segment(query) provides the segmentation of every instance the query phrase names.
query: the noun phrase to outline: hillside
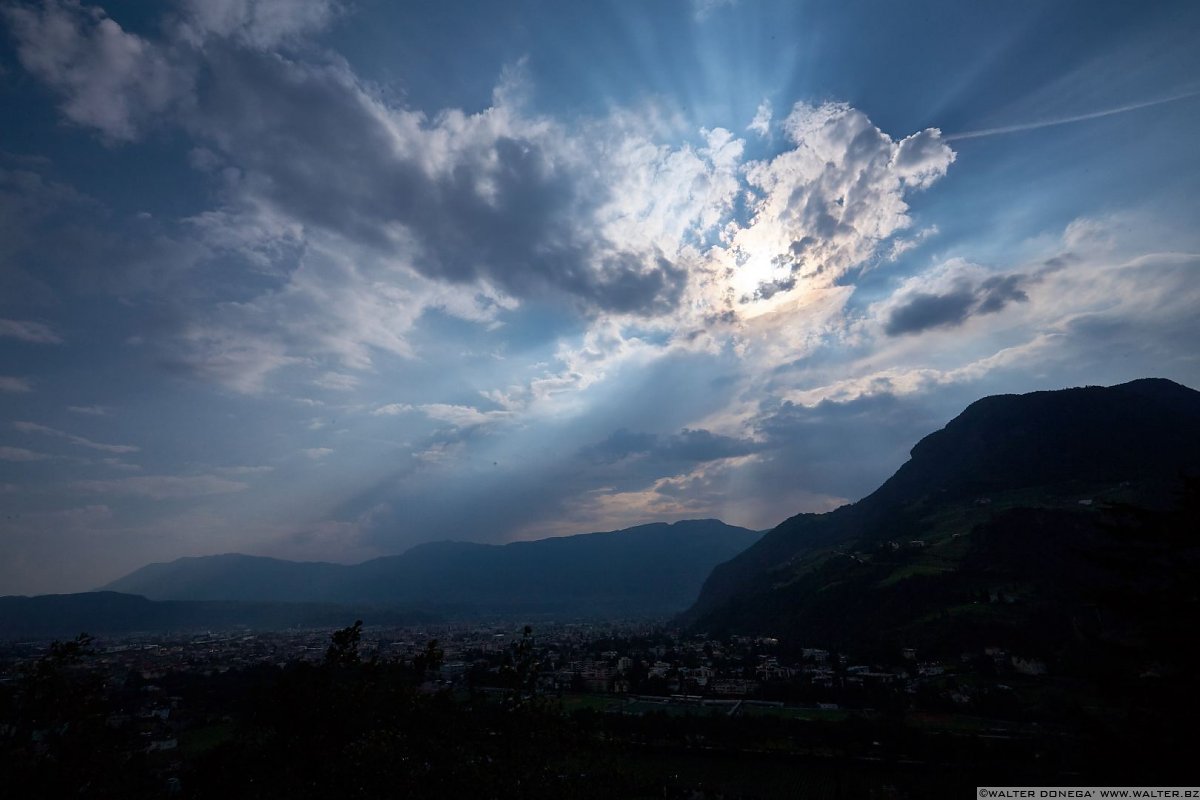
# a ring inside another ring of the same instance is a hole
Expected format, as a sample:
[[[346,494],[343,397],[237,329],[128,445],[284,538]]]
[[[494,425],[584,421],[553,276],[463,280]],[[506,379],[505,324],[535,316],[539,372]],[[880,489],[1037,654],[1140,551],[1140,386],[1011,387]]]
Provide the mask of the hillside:
[[[460,542],[437,542],[416,546],[402,555],[379,558],[353,566],[308,562],[295,562],[233,554],[185,559],[144,567],[104,587],[108,590],[142,595],[155,600],[176,600],[371,603],[434,608],[461,613],[567,613],[594,616],[617,615],[653,615],[677,613],[694,601],[711,567],[736,555],[755,541],[758,534],[714,519],[644,525],[624,530],[495,545]]]
[[[1183,478],[1200,470],[1200,393],[1165,380],[1141,380],[1126,384],[984,398],[912,448],[911,459],[869,497],[826,514],[803,514],[785,521],[740,555],[716,568],[684,620],[698,630],[772,633],[790,641],[870,651],[918,645],[950,653],[968,646],[997,645],[1066,658],[1104,642],[1162,652],[1179,632],[1167,619],[1198,620],[1194,587],[1200,562],[1195,483]]]

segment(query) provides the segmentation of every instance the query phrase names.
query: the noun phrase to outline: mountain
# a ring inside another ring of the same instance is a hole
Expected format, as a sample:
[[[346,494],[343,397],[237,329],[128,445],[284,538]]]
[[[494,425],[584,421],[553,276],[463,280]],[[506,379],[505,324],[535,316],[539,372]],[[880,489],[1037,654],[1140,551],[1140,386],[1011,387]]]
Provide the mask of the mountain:
[[[140,596],[108,591],[28,597],[20,596],[0,596],[0,640],[75,636],[83,630],[93,634],[119,634],[133,632],[220,630],[241,627],[263,630],[275,630],[293,627],[338,627],[353,619],[367,617],[375,624],[409,624],[429,621],[432,617],[421,612],[309,603],[276,603],[152,601]]]
[[[182,559],[163,564],[150,564],[108,585],[106,590],[142,595],[154,600],[176,600],[368,603],[434,608],[463,613],[567,613],[593,616],[674,614],[695,600],[702,582],[715,565],[732,557],[755,541],[759,534],[711,519],[642,525],[625,530],[492,545],[464,542],[437,542],[417,546],[401,555],[379,558],[352,566],[315,562],[296,562],[234,554]]]
[[[764,535],[756,544],[712,571],[696,603],[681,619],[697,630],[774,634],[792,642],[864,652],[919,645],[951,653],[992,644],[1063,657],[1079,643],[1123,642],[1166,652],[1180,631],[1166,619],[1200,620],[1196,587],[1200,571],[1200,529],[1196,475],[1200,475],[1200,393],[1163,379],[1146,379],[1111,387],[1092,387],[983,398],[913,448],[910,460],[868,498],[825,514],[798,514]]]

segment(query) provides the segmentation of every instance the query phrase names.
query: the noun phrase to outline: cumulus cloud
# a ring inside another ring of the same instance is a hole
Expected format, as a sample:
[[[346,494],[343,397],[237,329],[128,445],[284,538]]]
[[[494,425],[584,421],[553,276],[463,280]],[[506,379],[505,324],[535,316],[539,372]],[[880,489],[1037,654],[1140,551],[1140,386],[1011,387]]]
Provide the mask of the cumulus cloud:
[[[48,325],[35,321],[0,319],[0,337],[9,337],[32,343],[47,344],[58,344],[64,340]]]
[[[830,286],[852,269],[866,265],[888,238],[911,225],[906,194],[927,187],[944,174],[956,156],[933,128],[897,141],[873,125],[864,113],[840,102],[815,106],[798,103],[781,125],[793,147],[769,160],[748,164],[746,174],[751,190],[753,215],[747,225],[733,230],[717,258],[731,278],[723,303],[744,306],[738,313],[751,315],[779,307],[794,291]]]

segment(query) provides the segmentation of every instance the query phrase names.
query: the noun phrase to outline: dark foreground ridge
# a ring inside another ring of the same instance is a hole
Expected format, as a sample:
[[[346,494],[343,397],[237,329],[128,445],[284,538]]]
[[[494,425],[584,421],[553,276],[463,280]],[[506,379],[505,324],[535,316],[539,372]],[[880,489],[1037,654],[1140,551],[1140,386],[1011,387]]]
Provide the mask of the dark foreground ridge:
[[[949,655],[984,646],[1010,650],[1059,668],[1084,669],[1089,662],[1134,671],[1194,666],[1190,631],[1199,619],[1195,589],[1200,552],[1196,475],[1200,475],[1200,393],[1168,381],[1148,378],[1121,385],[984,398],[913,447],[911,460],[869,497],[826,514],[802,514],[785,521],[745,552],[715,569],[685,620],[697,631],[769,634],[788,641],[866,652],[895,652],[903,646]]]

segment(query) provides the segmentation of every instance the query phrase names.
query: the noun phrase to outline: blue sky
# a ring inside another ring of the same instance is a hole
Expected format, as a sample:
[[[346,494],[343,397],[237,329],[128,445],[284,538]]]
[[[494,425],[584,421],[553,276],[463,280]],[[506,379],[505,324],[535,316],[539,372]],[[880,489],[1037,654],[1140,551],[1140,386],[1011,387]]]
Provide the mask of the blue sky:
[[[234,551],[350,563],[445,537],[492,543],[709,515],[757,529],[862,497],[903,462],[911,445],[982,395],[1163,376],[1199,388],[1200,198],[1200,6],[1189,2],[806,2],[388,3],[381,0],[186,0],[160,4],[52,0],[0,5],[0,594],[87,590],[152,560]]]

